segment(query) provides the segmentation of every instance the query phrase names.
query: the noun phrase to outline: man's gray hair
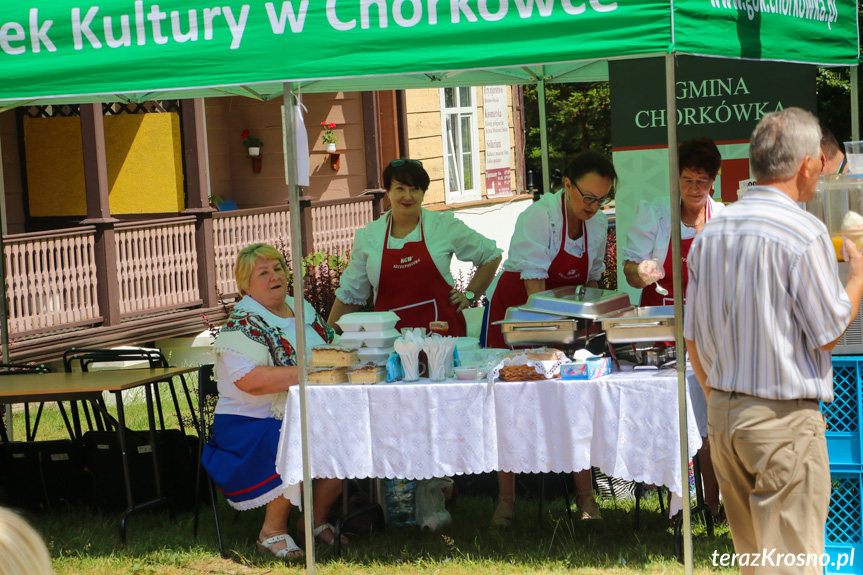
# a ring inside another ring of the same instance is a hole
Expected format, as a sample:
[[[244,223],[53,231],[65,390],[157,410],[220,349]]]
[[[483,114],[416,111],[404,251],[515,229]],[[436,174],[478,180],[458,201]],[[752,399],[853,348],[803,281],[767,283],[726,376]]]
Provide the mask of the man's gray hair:
[[[793,177],[805,156],[818,158],[820,154],[821,129],[818,120],[809,112],[797,107],[792,107],[781,111],[765,115],[753,131],[750,143],[750,170],[757,180],[785,180]]]

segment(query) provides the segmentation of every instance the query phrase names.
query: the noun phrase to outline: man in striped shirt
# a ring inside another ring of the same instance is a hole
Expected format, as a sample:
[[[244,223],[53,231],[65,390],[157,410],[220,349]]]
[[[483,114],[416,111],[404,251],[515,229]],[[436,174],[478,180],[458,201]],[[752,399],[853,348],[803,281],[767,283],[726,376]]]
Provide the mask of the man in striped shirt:
[[[830,477],[824,425],[818,402],[833,400],[831,351],[856,315],[863,293],[863,258],[850,240],[845,243],[850,271],[844,289],[839,280],[834,250],[825,225],[796,204],[812,200],[822,165],[819,124],[813,115],[796,107],[766,115],[754,130],[750,144],[750,168],[759,184],[703,227],[695,239],[688,257],[689,277],[684,333],[692,366],[708,398],[709,440],[736,552],[751,564],[741,567],[741,573],[820,573],[822,567],[798,563],[799,554],[822,554],[824,549],[824,530],[830,499]],[[792,566],[776,564],[776,553],[795,555]]]

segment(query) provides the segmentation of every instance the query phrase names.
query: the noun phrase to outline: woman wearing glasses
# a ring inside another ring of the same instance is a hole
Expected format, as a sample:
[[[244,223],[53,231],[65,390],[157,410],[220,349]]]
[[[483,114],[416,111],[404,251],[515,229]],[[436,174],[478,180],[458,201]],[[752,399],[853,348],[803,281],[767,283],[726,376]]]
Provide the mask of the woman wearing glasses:
[[[389,212],[356,232],[349,266],[342,275],[328,323],[340,332],[336,323],[344,314],[360,310],[373,292],[375,311],[393,311],[401,317],[396,327],[417,327],[428,328],[431,321],[447,321],[451,336],[466,336],[466,324],[462,311],[483,294],[496,273],[502,251],[491,241],[470,228],[450,212],[429,211],[422,208],[422,200],[430,182],[429,176],[418,160],[401,159],[390,162],[382,174],[391,208]],[[477,269],[464,294],[454,288],[449,266],[453,256],[476,265]]]
[[[552,194],[546,194],[522,213],[517,220],[507,259],[500,274],[490,289],[488,321],[486,325],[487,347],[506,348],[500,328],[491,323],[504,319],[507,307],[524,305],[531,293],[568,285],[585,285],[595,288],[605,268],[604,261],[608,221],[601,209],[613,199],[613,187],[617,179],[615,168],[607,157],[588,150],[574,157],[564,171],[564,189]],[[499,503],[492,520],[495,526],[507,527],[513,522],[515,499],[515,475],[511,472],[499,471]],[[578,492],[577,504],[583,519],[601,518],[593,496],[591,473],[589,469],[575,473],[575,481]]]
[[[506,348],[500,327],[492,323],[504,319],[508,307],[525,305],[530,294],[567,285],[584,285],[595,288],[604,270],[604,260],[608,222],[602,208],[613,199],[613,186],[617,178],[613,163],[603,155],[588,150],[575,156],[564,171],[564,189],[552,194],[545,194],[518,217],[503,270],[490,288],[486,346],[490,348]]]
[[[624,272],[630,287],[641,289],[655,282],[668,293],[663,295],[656,289],[642,289],[641,306],[673,305],[674,297],[672,282],[671,241],[671,222],[668,198],[650,202],[642,202],[639,207],[634,224],[628,229],[625,246],[620,249],[621,258],[625,261]],[[679,181],[681,200],[680,210],[683,266],[682,273],[684,296],[688,278],[686,260],[690,246],[697,232],[722,209],[723,205],[712,199],[714,181],[721,167],[721,156],[713,141],[703,137],[686,140],[679,146]]]

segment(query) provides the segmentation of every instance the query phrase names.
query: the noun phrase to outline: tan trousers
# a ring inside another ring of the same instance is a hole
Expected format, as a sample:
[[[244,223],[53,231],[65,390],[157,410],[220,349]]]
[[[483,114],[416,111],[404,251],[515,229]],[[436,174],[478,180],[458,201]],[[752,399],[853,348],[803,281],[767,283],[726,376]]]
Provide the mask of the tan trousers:
[[[735,564],[750,563],[739,568],[742,574],[819,574],[824,571],[816,562],[805,565],[798,554],[817,554],[819,558],[824,551],[824,530],[829,508],[831,483],[825,435],[825,423],[816,400],[775,401],[715,390],[710,393],[708,404],[708,432],[712,456],[738,560]],[[786,554],[798,556],[792,561]]]

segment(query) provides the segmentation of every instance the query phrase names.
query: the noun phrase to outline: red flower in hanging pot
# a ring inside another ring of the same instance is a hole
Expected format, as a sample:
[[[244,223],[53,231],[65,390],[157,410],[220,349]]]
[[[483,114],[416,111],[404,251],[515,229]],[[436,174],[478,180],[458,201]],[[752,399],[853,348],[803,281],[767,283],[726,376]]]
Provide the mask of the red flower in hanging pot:
[[[249,129],[245,130],[241,133],[241,139],[245,139],[250,133]]]

